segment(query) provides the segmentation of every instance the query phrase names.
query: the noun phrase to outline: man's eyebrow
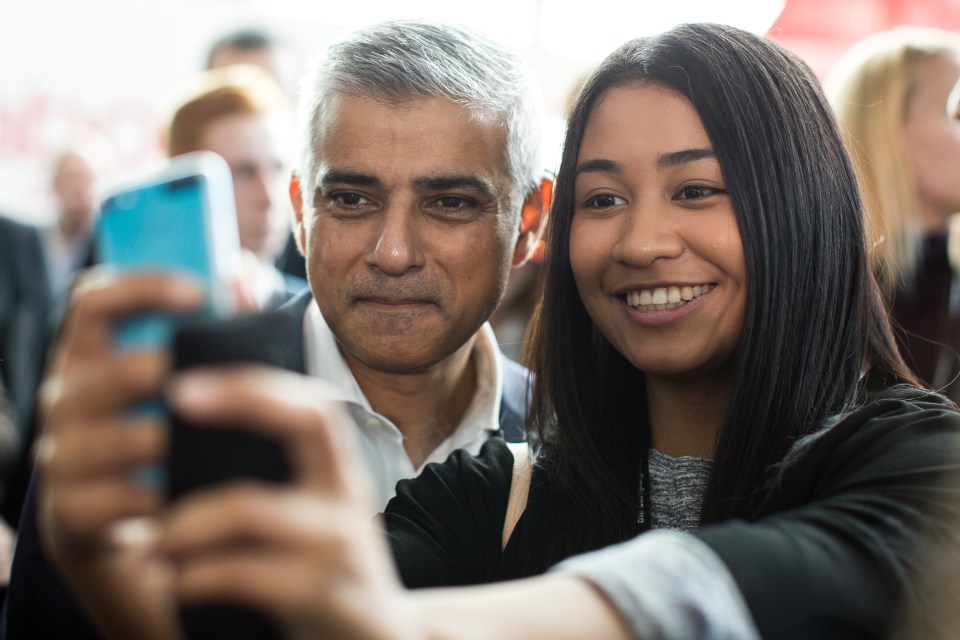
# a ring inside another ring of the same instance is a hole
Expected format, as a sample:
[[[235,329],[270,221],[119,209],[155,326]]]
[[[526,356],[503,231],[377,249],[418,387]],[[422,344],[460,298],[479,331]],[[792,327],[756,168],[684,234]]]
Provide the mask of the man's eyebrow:
[[[693,148],[662,154],[657,158],[657,168],[661,170],[704,159],[712,159],[716,160],[716,154],[712,148]]]
[[[374,176],[357,172],[340,170],[333,170],[323,173],[318,181],[318,185],[326,185],[340,183],[361,186],[375,186],[380,184],[379,179]]]
[[[489,197],[495,197],[495,189],[490,183],[474,175],[451,174],[420,178],[415,181],[415,185],[421,188],[436,191],[441,191],[460,188],[472,189]],[[376,176],[348,170],[331,170],[322,174],[318,182],[320,186],[338,183],[357,186],[378,186],[382,183]]]
[[[474,175],[451,174],[419,178],[414,182],[418,187],[433,191],[441,191],[466,188],[474,190],[488,197],[495,197],[496,193],[492,184]]]

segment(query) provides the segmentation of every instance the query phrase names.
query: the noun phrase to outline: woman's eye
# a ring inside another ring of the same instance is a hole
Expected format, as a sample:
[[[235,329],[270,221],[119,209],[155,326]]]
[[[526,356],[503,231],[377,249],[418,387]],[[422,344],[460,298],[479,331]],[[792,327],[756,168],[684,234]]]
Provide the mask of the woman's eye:
[[[601,194],[588,198],[584,203],[584,207],[592,209],[605,209],[624,204],[627,202],[624,198],[610,194]]]
[[[702,199],[714,195],[725,193],[725,190],[721,189],[699,185],[691,185],[680,189],[674,197],[675,200],[693,200]]]

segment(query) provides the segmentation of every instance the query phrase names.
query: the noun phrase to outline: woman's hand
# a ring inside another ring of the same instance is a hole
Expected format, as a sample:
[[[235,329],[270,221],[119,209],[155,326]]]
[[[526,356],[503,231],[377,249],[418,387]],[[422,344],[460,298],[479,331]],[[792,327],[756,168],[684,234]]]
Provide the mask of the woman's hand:
[[[182,603],[219,602],[250,606],[268,613],[291,638],[416,638],[384,538],[372,519],[376,511],[372,488],[353,443],[355,425],[339,404],[328,399],[328,387],[318,380],[268,368],[252,367],[187,372],[175,379],[168,396],[171,406],[194,423],[239,425],[284,443],[295,477],[290,485],[237,482],[200,490],[175,503],[165,522],[158,549],[176,567],[175,594]]]
[[[192,282],[156,275],[121,277],[90,277],[76,288],[54,351],[49,372],[38,395],[42,429],[37,457],[39,526],[45,551],[106,634],[117,637],[146,637],[152,622],[157,623],[158,637],[167,634],[160,631],[171,611],[172,600],[166,596],[166,573],[157,558],[149,555],[149,530],[162,502],[159,488],[142,481],[142,469],[162,462],[166,446],[166,431],[160,418],[132,411],[137,404],[159,396],[169,367],[167,354],[157,351],[119,352],[113,343],[116,325],[129,316],[152,311],[185,312],[197,308],[202,302],[202,289]]]

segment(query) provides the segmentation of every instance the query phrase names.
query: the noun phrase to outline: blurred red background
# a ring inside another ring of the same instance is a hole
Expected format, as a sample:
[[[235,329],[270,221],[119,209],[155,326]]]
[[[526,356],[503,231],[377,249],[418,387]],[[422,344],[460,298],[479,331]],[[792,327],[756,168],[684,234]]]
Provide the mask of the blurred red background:
[[[771,37],[806,60],[820,77],[824,77],[838,57],[850,46],[865,36],[903,24],[934,27],[960,31],[960,0],[787,0],[784,10],[769,32]]]

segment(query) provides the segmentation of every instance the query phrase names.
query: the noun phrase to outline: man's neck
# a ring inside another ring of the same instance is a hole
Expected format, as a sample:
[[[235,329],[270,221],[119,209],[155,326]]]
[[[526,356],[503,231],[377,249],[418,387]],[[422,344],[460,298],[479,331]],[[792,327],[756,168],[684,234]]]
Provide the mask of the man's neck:
[[[478,387],[476,365],[473,354],[476,340],[475,335],[456,352],[441,362],[425,370],[411,373],[399,373],[378,371],[367,366],[346,354],[345,358],[357,382],[374,411],[391,420],[403,434],[405,450],[415,468],[419,468],[439,445],[453,434],[471,403]]]
[[[66,245],[70,246],[77,242],[81,237],[85,237],[88,233],[88,227],[84,225],[74,222],[69,218],[69,214],[64,214],[58,222],[57,225],[60,235]]]

